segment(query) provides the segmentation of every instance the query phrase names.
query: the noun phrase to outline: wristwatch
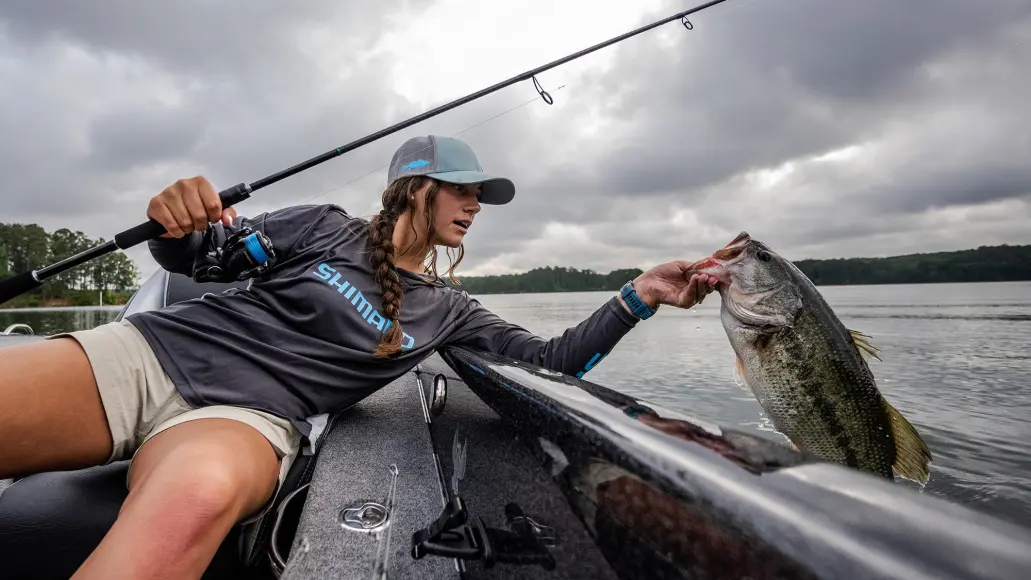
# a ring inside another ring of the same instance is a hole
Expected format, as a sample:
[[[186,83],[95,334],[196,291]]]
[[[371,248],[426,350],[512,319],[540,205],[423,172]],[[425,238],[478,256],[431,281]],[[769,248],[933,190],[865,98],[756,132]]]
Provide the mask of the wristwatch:
[[[632,313],[640,319],[643,320],[650,318],[658,310],[658,304],[654,309],[649,307],[644,301],[642,301],[634,289],[632,281],[627,281],[622,288],[620,294]]]

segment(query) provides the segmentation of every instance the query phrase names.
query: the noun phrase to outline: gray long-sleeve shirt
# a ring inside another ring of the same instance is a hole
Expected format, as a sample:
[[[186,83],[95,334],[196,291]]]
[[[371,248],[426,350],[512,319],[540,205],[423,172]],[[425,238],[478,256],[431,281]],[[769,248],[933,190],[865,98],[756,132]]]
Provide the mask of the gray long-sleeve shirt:
[[[193,276],[196,258],[245,225],[270,237],[277,257],[269,280],[255,279],[247,290],[233,289],[127,317],[142,333],[185,400],[192,406],[227,404],[263,410],[290,420],[309,440],[316,437],[325,414],[349,407],[405,373],[441,346],[454,345],[498,353],[572,375],[581,375],[609,352],[639,320],[624,309],[615,296],[602,304],[589,318],[548,341],[502,319],[465,293],[398,268],[404,291],[400,320],[404,333],[403,352],[388,359],[373,359],[372,351],[389,323],[381,313],[380,288],[375,281],[366,247],[367,233],[364,220],[355,219],[335,205],[293,206],[250,219],[237,218],[229,229],[217,223],[204,234],[197,232],[177,240],[153,240],[148,244],[156,261],[166,270]]]

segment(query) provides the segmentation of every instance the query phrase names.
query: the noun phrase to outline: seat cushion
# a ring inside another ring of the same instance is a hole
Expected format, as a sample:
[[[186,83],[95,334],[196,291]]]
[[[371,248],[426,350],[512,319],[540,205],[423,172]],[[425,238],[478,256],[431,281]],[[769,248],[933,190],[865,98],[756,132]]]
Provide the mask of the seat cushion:
[[[7,578],[44,579],[68,579],[100,542],[117,518],[119,510],[128,493],[125,484],[129,464],[127,460],[83,470],[41,473],[20,479],[0,495],[0,576]],[[240,568],[237,545],[240,530],[235,527],[217,552],[204,579],[267,577],[254,569],[248,577]]]

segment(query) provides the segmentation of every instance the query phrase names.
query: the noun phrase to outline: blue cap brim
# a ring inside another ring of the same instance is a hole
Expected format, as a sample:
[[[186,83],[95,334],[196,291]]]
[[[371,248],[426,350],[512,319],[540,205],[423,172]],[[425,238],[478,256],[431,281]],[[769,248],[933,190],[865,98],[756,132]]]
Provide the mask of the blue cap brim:
[[[443,182],[457,184],[481,184],[480,203],[498,205],[508,204],[515,196],[515,186],[511,180],[476,171],[451,171],[447,172],[430,173],[426,176]]]

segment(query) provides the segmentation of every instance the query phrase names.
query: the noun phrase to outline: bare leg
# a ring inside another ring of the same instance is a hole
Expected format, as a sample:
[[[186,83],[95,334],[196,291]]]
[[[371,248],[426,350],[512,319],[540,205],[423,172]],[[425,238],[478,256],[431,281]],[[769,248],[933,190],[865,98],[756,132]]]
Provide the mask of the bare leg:
[[[45,471],[78,469],[103,463],[110,456],[112,445],[110,432],[90,363],[77,341],[71,338],[60,338],[0,349],[0,479],[24,476]]]
[[[74,580],[129,578],[200,578],[227,534],[234,525],[262,507],[274,491],[279,471],[279,460],[272,446],[257,430],[243,423],[227,419],[198,419],[177,425],[155,436],[138,451],[130,471],[130,492],[113,527],[74,576]]]

